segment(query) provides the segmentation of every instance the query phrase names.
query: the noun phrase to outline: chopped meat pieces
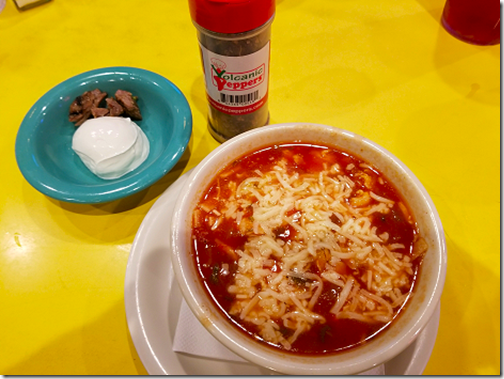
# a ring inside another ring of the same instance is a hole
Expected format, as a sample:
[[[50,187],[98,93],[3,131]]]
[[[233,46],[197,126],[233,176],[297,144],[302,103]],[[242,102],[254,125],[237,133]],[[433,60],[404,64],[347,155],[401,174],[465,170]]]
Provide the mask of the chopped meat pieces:
[[[94,107],[96,108],[92,108],[91,112],[94,118],[103,117],[109,115],[109,109],[105,108],[100,108]]]
[[[70,115],[81,113],[82,109],[81,100],[82,102],[82,97],[80,96],[78,96],[72,103],[70,106],[70,110],[69,108]]]
[[[109,116],[111,116],[116,117],[121,115],[125,112],[123,108],[115,99],[111,98],[106,98],[107,107],[109,110]]]
[[[140,111],[135,99],[131,93],[127,91],[122,90],[118,89],[115,94],[115,97],[118,103],[124,108],[126,115],[130,116],[133,119],[141,120],[142,118]]]
[[[82,95],[78,96],[70,106],[69,116],[69,120],[75,123],[76,126],[79,126],[86,120],[91,116],[94,108],[98,108],[103,99],[107,96],[107,93],[103,92],[98,89],[94,89],[93,91],[85,91]]]
[[[93,98],[93,106],[97,108],[102,101],[104,99],[107,97],[107,94],[108,93],[100,91],[98,88],[91,91],[91,94]]]
[[[139,108],[136,102],[136,97],[129,92],[120,89],[116,91],[115,98],[111,97],[107,97],[107,93],[97,88],[91,91],[86,91],[81,95],[76,97],[70,106],[69,111],[69,121],[75,123],[75,126],[79,126],[90,117],[97,118],[107,116],[117,117],[122,115],[135,120],[142,120],[142,116]],[[105,98],[106,108],[101,104]]]
[[[84,111],[83,112],[82,107],[80,104],[76,103],[73,107],[74,111],[69,116],[69,120],[70,122],[74,122],[76,126],[80,126],[84,121],[88,119],[91,113],[91,111],[90,110]],[[75,110],[78,106],[79,110],[80,111],[75,111]]]

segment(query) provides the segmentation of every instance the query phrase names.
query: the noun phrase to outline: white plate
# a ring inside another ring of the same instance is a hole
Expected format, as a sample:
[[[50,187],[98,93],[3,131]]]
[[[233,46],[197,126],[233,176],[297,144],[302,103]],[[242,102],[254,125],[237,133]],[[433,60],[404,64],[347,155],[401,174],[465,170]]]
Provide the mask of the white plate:
[[[186,173],[170,186],[154,204],[145,217],[134,239],[127,266],[125,282],[125,303],[128,326],[136,349],[145,368],[152,375],[256,375],[275,374],[274,372],[252,364],[209,359],[174,352],[172,348],[182,297],[171,268],[170,251],[170,225],[174,206],[180,191],[189,174]],[[385,364],[385,375],[421,375],[430,357],[436,339],[439,322],[440,308],[439,303],[435,313],[425,328],[408,348],[396,357]]]

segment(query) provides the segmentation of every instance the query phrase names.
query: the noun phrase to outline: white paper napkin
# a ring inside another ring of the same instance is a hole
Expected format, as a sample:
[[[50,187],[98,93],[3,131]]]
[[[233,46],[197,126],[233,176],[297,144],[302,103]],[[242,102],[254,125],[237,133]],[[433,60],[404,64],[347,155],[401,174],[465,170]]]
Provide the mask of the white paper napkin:
[[[173,344],[173,351],[180,352],[203,357],[236,362],[247,362],[228,349],[213,337],[201,324],[196,318],[184,300],[182,300],[180,311]],[[364,372],[358,375],[385,375],[384,364]]]

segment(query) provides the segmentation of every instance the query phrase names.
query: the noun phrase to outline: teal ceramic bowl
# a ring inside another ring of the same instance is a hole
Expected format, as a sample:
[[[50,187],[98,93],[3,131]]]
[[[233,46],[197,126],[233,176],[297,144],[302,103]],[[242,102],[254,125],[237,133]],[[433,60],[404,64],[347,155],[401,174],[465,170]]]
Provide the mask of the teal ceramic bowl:
[[[42,193],[55,199],[67,202],[89,204],[106,202],[123,198],[144,189],[157,181],[173,168],[187,147],[192,131],[192,117],[189,105],[184,95],[171,81],[153,72],[131,67],[109,67],[86,72],[73,77],[52,88],[35,103],[24,118],[18,132],[15,145],[16,160],[22,174],[33,187]],[[112,96],[117,89],[123,89],[138,97],[138,104],[144,120],[135,121],[145,133],[150,143],[150,152],[148,158],[136,169],[120,178],[113,180],[102,180],[89,171],[71,147],[73,134],[77,128],[68,119],[69,107],[75,98],[85,92],[97,88]]]

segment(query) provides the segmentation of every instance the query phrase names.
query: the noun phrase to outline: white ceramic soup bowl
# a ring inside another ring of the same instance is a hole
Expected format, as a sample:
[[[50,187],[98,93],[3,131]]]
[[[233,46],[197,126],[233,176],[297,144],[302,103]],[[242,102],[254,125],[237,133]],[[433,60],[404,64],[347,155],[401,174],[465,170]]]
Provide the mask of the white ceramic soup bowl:
[[[223,144],[213,151],[193,170],[179,196],[172,221],[172,259],[175,276],[184,297],[191,310],[204,327],[219,341],[236,354],[257,365],[286,374],[311,375],[315,374],[336,375],[354,374],[371,369],[393,358],[411,344],[429,321],[440,299],[445,279],[447,262],[446,245],[441,222],[432,200],[420,182],[408,168],[388,151],[367,139],[344,130],[325,125],[298,123],[265,126],[239,135]],[[229,323],[205,291],[198,276],[195,264],[191,255],[192,243],[191,235],[192,213],[203,193],[220,170],[239,157],[263,147],[292,142],[312,143],[338,148],[362,159],[374,166],[396,187],[408,204],[417,222],[420,233],[428,244],[429,248],[424,258],[413,296],[403,313],[387,329],[360,346],[333,354],[310,356],[295,355],[274,349],[254,340]]]

